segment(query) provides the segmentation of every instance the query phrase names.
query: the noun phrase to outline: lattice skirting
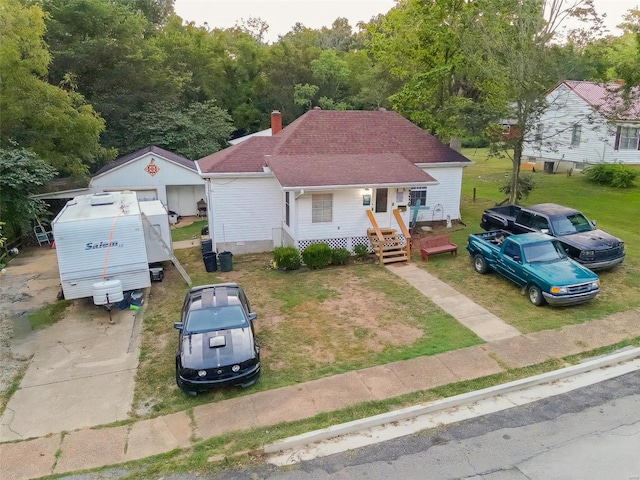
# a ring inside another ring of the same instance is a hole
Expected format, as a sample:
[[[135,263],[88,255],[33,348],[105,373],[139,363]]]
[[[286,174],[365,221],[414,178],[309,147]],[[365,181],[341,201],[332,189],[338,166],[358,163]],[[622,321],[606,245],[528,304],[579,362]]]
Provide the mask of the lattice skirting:
[[[366,246],[369,253],[373,252],[367,236],[360,236],[358,237],[349,237],[325,239],[303,240],[298,241],[296,247],[301,251],[312,244],[326,243],[331,249],[344,248],[353,253],[355,246],[361,244]]]

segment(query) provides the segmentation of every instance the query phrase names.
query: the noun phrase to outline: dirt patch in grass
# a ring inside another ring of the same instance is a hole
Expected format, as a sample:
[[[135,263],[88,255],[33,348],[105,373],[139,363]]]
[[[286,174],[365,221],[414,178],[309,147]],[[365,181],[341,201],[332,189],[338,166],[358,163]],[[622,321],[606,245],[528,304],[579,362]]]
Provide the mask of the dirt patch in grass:
[[[345,284],[339,297],[322,302],[321,307],[329,313],[334,315],[336,334],[346,337],[354,342],[363,342],[365,349],[375,352],[382,351],[386,344],[398,346],[412,344],[423,335],[423,330],[417,327],[404,324],[400,322],[392,322],[377,314],[388,312],[389,307],[388,302],[384,294],[361,287],[352,280]]]

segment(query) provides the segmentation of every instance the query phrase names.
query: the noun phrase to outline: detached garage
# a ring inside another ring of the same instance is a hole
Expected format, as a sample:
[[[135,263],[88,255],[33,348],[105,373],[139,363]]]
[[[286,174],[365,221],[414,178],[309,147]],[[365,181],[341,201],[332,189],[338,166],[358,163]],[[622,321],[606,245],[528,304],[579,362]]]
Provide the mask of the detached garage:
[[[139,201],[150,200],[159,200],[166,206],[167,210],[174,212],[180,216],[193,216],[198,215],[198,202],[205,197],[205,190],[204,181],[198,173],[194,162],[163,149],[155,146],[150,146],[117,159],[109,164],[102,167],[90,181],[89,188],[91,192],[130,190],[136,192]]]

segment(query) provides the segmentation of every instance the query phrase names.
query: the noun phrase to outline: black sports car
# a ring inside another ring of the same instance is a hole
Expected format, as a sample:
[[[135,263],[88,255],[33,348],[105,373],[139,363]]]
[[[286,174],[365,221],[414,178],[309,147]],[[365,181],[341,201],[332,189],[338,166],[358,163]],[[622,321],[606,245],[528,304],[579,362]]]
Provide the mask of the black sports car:
[[[259,348],[255,342],[253,322],[257,315],[251,312],[249,303],[243,290],[237,283],[226,283],[194,287],[186,295],[181,316],[181,322],[173,324],[179,331],[179,343],[176,358],[176,383],[185,393],[192,395],[223,385],[247,387],[255,383],[260,373]]]

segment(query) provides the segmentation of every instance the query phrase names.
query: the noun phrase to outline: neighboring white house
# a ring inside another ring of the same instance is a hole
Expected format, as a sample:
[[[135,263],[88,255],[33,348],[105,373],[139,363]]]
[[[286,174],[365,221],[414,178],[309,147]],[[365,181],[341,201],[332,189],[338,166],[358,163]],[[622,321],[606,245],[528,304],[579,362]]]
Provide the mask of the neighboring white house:
[[[579,170],[590,164],[609,163],[640,164],[640,98],[636,94],[633,100],[627,103],[623,102],[623,87],[616,83],[603,84],[580,81],[565,81],[560,83],[546,93],[547,108],[539,120],[534,132],[530,132],[530,141],[525,142],[523,150],[523,161],[535,162],[538,169],[551,172],[575,169]]]
[[[395,112],[383,111],[326,111],[315,109],[306,113],[284,129],[280,129],[279,112],[272,119],[273,136],[254,136],[238,144],[196,161],[197,167],[206,184],[209,230],[215,250],[242,253],[269,251],[275,246],[290,245],[303,249],[311,243],[326,242],[333,248],[343,247],[351,250],[357,244],[367,244],[367,229],[372,227],[366,211],[371,210],[379,227],[399,229],[392,211],[398,208],[406,225],[411,223],[412,205],[421,205],[419,221],[460,219],[460,197],[463,168],[472,162]]]
[[[139,200],[160,200],[168,210],[176,213],[180,216],[190,216],[198,214],[197,202],[205,198],[204,182],[198,173],[195,163],[173,153],[155,146],[150,146],[119,158],[101,168],[90,181],[89,188],[90,192],[131,190],[136,192]]]

